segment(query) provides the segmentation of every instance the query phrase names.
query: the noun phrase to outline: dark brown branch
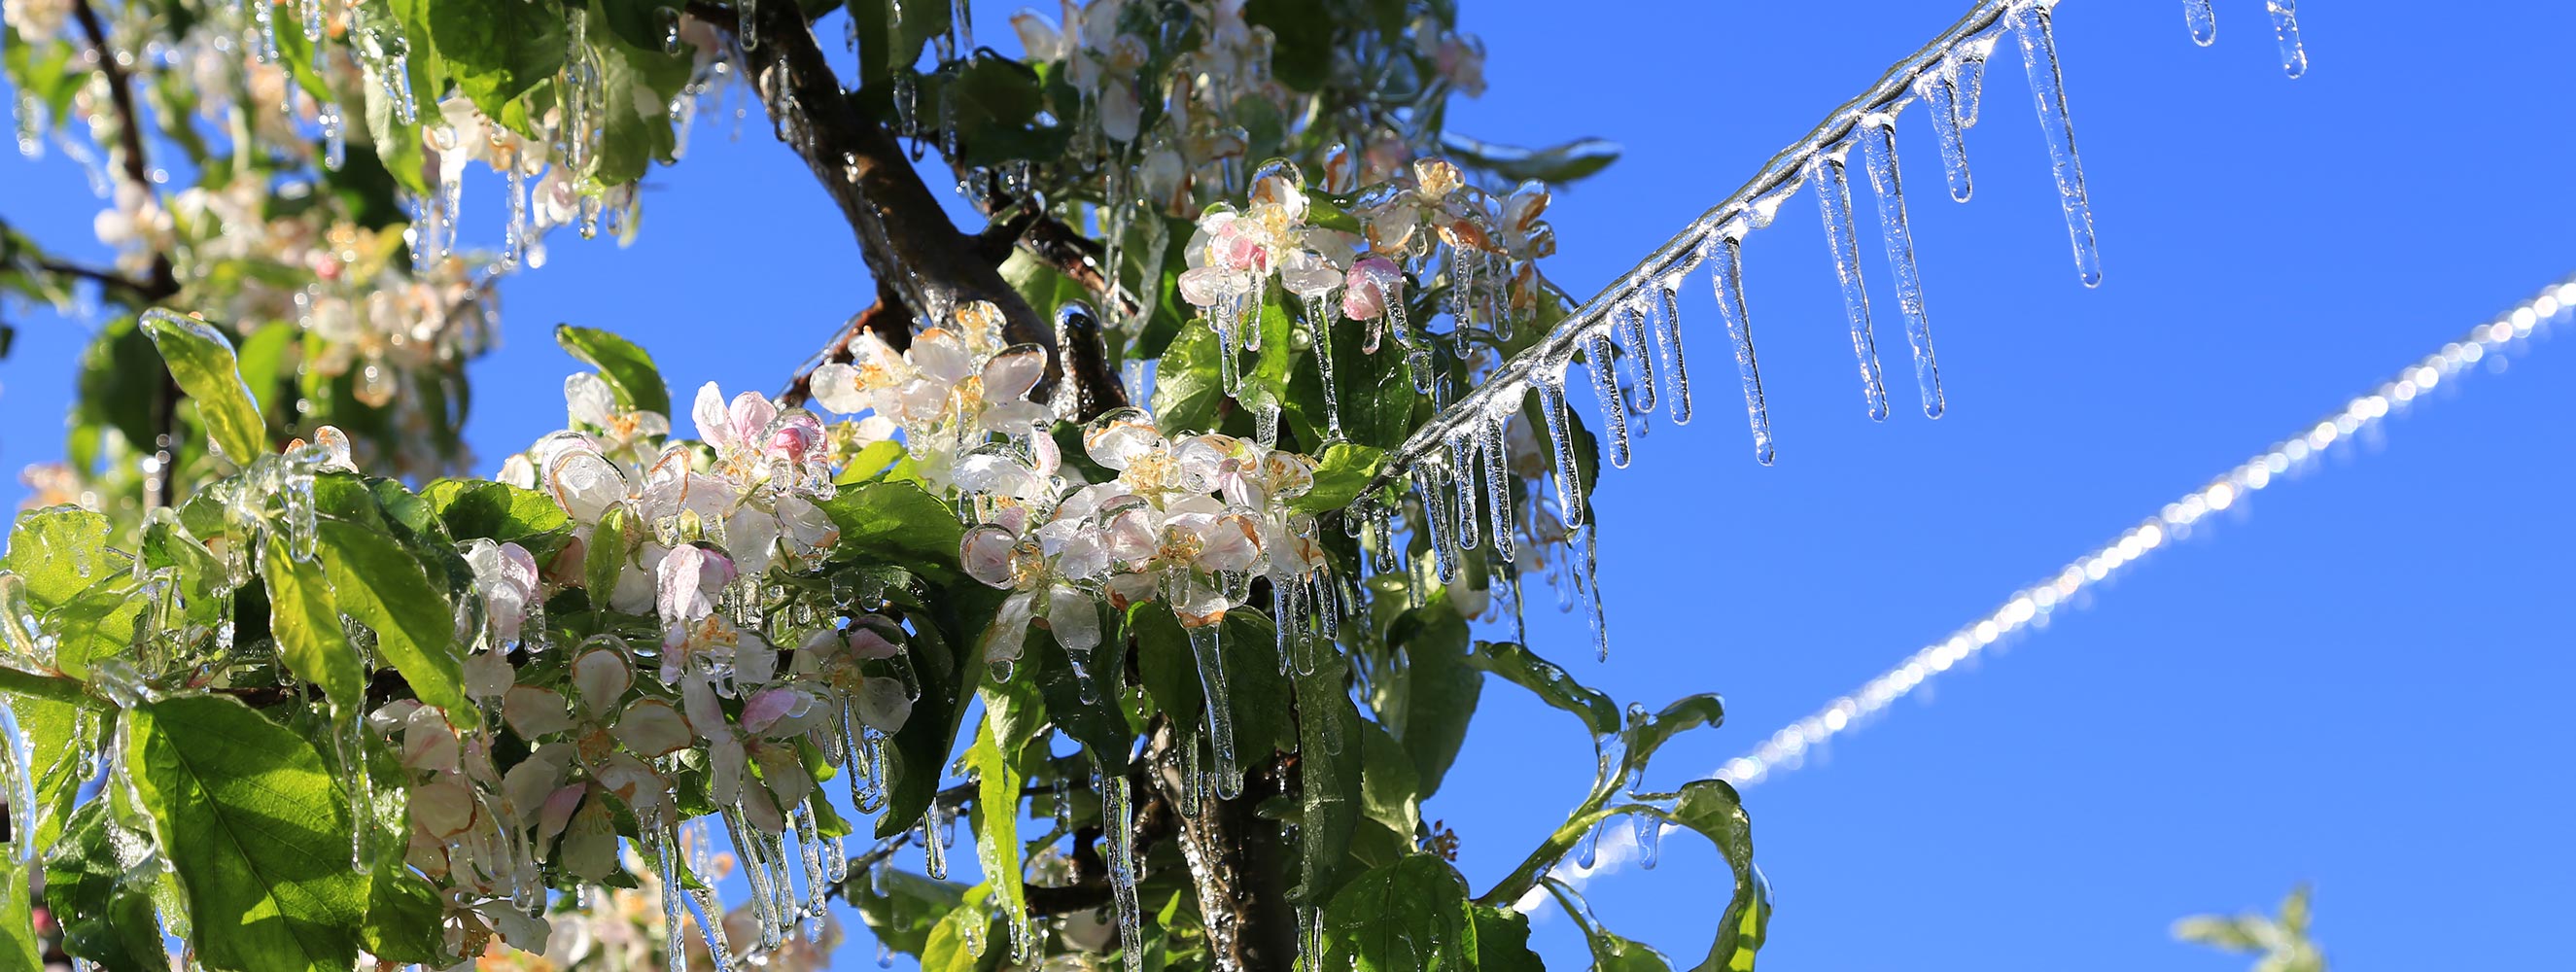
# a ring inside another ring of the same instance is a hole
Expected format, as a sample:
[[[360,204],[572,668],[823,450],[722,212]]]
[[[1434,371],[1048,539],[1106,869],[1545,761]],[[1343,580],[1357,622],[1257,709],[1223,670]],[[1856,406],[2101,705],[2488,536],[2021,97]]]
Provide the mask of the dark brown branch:
[[[1069,305],[1059,310],[1060,334],[1069,375],[1076,395],[1075,412],[1078,421],[1086,423],[1101,414],[1130,404],[1124,388],[1109,368],[1101,326],[1088,309],[1079,305]]]
[[[783,406],[803,405],[810,397],[812,376],[823,364],[846,363],[854,359],[853,345],[862,331],[874,333],[897,351],[906,350],[910,344],[912,315],[898,294],[880,281],[877,302],[853,316],[835,331],[833,338],[791,377],[787,387],[779,394]]]
[[[755,22],[736,22],[731,11],[703,0],[691,0],[688,12],[718,25],[732,23],[743,38],[745,70],[777,128],[844,213],[874,279],[886,282],[918,316],[940,321],[971,302],[987,300],[1002,311],[1008,343],[1034,343],[1054,351],[1054,334],[977,249],[973,238],[956,230],[893,136],[866,108],[845,93],[796,4],[759,5]],[[1050,395],[1062,368],[1052,355],[1042,391]]]
[[[117,113],[123,175],[139,189],[148,193],[153,185],[144,148],[142,119],[134,100],[130,76],[109,42],[104,24],[88,0],[73,0],[72,12],[90,44],[99,67],[109,82],[111,102]],[[165,374],[157,391],[153,411],[157,440],[148,445],[154,452],[156,474],[148,504],[164,508],[175,503],[177,475],[175,449],[179,404],[182,395],[174,377]],[[168,253],[155,250],[152,257],[148,284],[135,292],[147,304],[158,303],[177,295],[179,288]]]

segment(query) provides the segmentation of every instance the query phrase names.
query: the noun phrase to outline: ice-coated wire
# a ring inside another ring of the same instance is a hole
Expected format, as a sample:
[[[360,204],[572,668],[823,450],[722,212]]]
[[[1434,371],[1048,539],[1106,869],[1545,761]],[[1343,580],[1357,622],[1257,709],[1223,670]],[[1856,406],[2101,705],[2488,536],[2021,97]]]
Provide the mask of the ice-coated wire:
[[[1915,82],[1928,73],[1941,70],[1950,50],[1975,42],[1981,33],[2009,31],[2009,16],[2019,9],[2053,10],[2061,0],[1979,0],[1969,12],[1916,51],[1896,63],[1867,90],[1833,110],[1805,136],[1773,156],[1751,179],[1715,206],[1696,217],[1621,276],[1570,313],[1542,339],[1497,367],[1473,391],[1453,402],[1409,436],[1382,467],[1364,495],[1374,495],[1424,457],[1444,451],[1449,440],[1466,433],[1486,415],[1516,410],[1533,388],[1531,378],[1541,362],[1566,360],[1581,350],[1591,334],[1615,327],[1615,310],[1645,296],[1671,276],[1692,270],[1694,258],[1723,225],[1741,219],[1759,229],[1773,215],[1760,204],[1776,204],[1800,183],[1811,160],[1828,151],[1872,115],[1896,116],[1921,96]]]
[[[1980,653],[1989,645],[2046,618],[2052,611],[2163,546],[2180,530],[2265,488],[2291,470],[2312,466],[2327,449],[2347,440],[2480,361],[2533,347],[2526,339],[2576,314],[2576,274],[2556,282],[2496,319],[2477,326],[2324,417],[2166,506],[2113,540],[2075,559],[2049,578],[2014,593],[2001,607],[1914,653],[1849,694],[1834,699],[1809,716],[1785,726],[1713,774],[1741,789],[1801,765],[1808,750],[1849,732],[1943,672]]]

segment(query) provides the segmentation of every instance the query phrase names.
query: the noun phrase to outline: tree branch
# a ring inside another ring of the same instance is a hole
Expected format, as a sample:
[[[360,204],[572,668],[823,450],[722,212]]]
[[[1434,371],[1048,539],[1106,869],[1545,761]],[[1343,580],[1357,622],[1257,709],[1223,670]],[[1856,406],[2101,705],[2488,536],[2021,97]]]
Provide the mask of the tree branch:
[[[1004,313],[1006,342],[1039,344],[1052,352],[1040,397],[1048,397],[1062,372],[1054,353],[1054,334],[978,250],[973,238],[956,230],[895,139],[873,115],[845,93],[796,5],[772,3],[756,7],[756,20],[743,24],[730,11],[704,0],[690,0],[689,13],[721,26],[730,23],[749,41],[742,52],[747,73],[778,131],[800,155],[850,223],[871,275],[901,297],[901,303],[923,318],[943,320],[972,301],[988,301]]]

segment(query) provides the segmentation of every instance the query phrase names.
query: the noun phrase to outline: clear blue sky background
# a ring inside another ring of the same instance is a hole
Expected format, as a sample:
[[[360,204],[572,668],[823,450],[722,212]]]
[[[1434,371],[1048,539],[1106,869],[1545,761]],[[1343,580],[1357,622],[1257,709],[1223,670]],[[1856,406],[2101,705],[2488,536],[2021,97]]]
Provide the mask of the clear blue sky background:
[[[2418,2],[2312,4],[2307,78],[2283,79],[2260,2],[2218,0],[2219,44],[2192,46],[2175,3],[2069,0],[2058,11],[2065,77],[2103,241],[2103,286],[2078,285],[2018,62],[2002,49],[1971,144],[1977,199],[1950,204],[1920,108],[1904,116],[1899,138],[1951,411],[1936,423],[1917,413],[1875,239],[1863,240],[1896,414],[1882,425],[1864,418],[1822,237],[1805,196],[1748,244],[1749,291],[1780,447],[1776,468],[1753,464],[1704,279],[1685,292],[1701,418],[1680,429],[1661,422],[1598,496],[1615,647],[1608,665],[1590,663],[1579,616],[1535,616],[1537,644],[1624,701],[1723,691],[1731,723],[1668,748],[1655,780],[1695,777],[2461,332],[2574,267],[2564,69],[2545,47],[2507,42],[2576,32],[2576,11],[2554,3],[2484,3],[2477,18],[2436,18]],[[1778,890],[1767,968],[2220,970],[2242,962],[2169,942],[2166,925],[2184,913],[2269,906],[2296,881],[2317,883],[2318,932],[2341,970],[2563,966],[2576,889],[2563,687],[2576,682],[2570,481],[2576,353],[2543,342],[2503,371],[2450,385],[2367,441],[2154,558],[2074,611],[1749,796],[1762,863]],[[1528,144],[1596,134],[1625,143],[1628,157],[1550,211],[1564,249],[1548,272],[1579,294],[1604,283],[1963,10],[1966,2],[1634,2],[1590,5],[1472,0],[1464,20],[1490,44],[1490,93],[1452,110],[1458,130]],[[545,338],[557,320],[620,329],[657,352],[676,385],[771,389],[871,292],[845,226],[757,116],[735,142],[702,127],[685,165],[653,176],[643,237],[630,249],[559,239],[551,266],[506,284],[509,346],[480,364],[472,442],[493,461],[562,421],[556,383],[574,365]],[[1496,685],[1448,787],[1425,812],[1457,829],[1471,882],[1490,883],[1578,798],[1590,757],[1573,722]],[[1705,846],[1676,834],[1658,867],[1593,880],[1592,901],[1611,926],[1687,959],[1703,950],[1724,895],[1723,866]],[[13,466],[56,456],[79,324],[35,315],[0,373],[0,459]],[[70,164],[0,158],[0,210],[50,240],[84,238],[95,204]],[[1584,964],[1569,921],[1547,915],[1536,939],[1555,967]],[[498,241],[497,195],[468,198],[470,235]],[[985,3],[983,39],[1008,48],[1007,3]],[[864,939],[841,962],[867,968]]]

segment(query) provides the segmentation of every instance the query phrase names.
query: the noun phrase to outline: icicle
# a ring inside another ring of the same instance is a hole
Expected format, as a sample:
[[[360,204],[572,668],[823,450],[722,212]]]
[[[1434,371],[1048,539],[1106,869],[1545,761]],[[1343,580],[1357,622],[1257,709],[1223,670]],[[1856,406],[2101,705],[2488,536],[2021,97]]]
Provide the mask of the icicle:
[[[1589,871],[1594,869],[1598,862],[1598,845],[1602,827],[1597,823],[1585,831],[1578,840],[1574,850],[1574,859],[1578,870]]]
[[[1902,189],[1895,147],[1894,116],[1881,115],[1863,119],[1856,132],[1863,150],[1864,162],[1878,199],[1881,232],[1914,364],[1925,416],[1939,419],[1945,408]]]
[[[1241,384],[1238,331],[1241,326],[1241,294],[1229,288],[1218,295],[1217,304],[1211,308],[1210,323],[1219,341],[1219,371],[1222,391],[1229,396],[1235,395]]]
[[[2307,68],[2307,61],[2296,16],[2296,0],[2266,0],[2266,5],[2274,26],[2284,69],[2287,76],[2294,79],[2302,76]]]
[[[1207,776],[1203,768],[1200,730],[1193,728],[1182,734],[1179,744],[1181,763],[1178,772],[1180,787],[1178,797],[1178,809],[1183,816],[1192,817],[1199,815]]]
[[[323,101],[318,111],[318,120],[325,142],[324,165],[327,170],[337,172],[344,166],[346,155],[346,127],[343,112],[337,101]]]
[[[713,888],[702,888],[689,891],[688,900],[693,917],[700,927],[702,939],[709,950],[715,972],[733,972],[737,966],[721,921],[724,914],[721,902]],[[671,946],[670,951],[685,955],[685,949]],[[674,962],[675,970],[682,968],[682,963]],[[676,924],[672,928],[676,939]]]
[[[261,65],[273,65],[278,61],[279,51],[276,25],[272,5],[268,0],[252,0],[254,27],[254,55]]]
[[[1600,406],[1600,413],[1609,428],[1609,460],[1614,468],[1626,468],[1631,460],[1631,446],[1628,434],[1626,411],[1622,406],[1616,377],[1612,344],[1605,329],[1595,328],[1586,333],[1584,340],[1587,364]],[[1453,454],[1457,449],[1460,441],[1452,440]]]
[[[2184,17],[2192,38],[2196,44],[2206,47],[2214,43],[2216,28],[2211,0],[2183,0]]]
[[[1125,972],[1142,972],[1144,959],[1141,929],[1141,909],[1137,890],[1138,870],[1133,856],[1134,840],[1130,782],[1124,774],[1125,766],[1104,766],[1095,758],[1096,789],[1100,792],[1108,840],[1108,863]]]
[[[299,4],[303,34],[307,42],[318,42],[324,37],[326,15],[323,0],[299,0]]]
[[[1319,630],[1298,639],[1293,659],[1296,675],[1313,675],[1319,663],[1318,641],[1329,643],[1334,639],[1334,598],[1323,575],[1319,573],[1308,581],[1305,597]]]
[[[2045,6],[2032,4],[2016,7],[2010,14],[2036,104],[2037,112],[2049,149],[2053,171],[2081,279],[2086,286],[2097,286],[2102,278],[2089,203],[2064,96],[2049,12]]]
[[[1417,501],[1424,513],[1422,527],[1427,532],[1436,574],[1441,583],[1448,584],[1456,580],[1459,563],[1454,531],[1449,528],[1450,505],[1445,494],[1446,481],[1443,470],[1435,463],[1420,463],[1413,468],[1413,478]]]
[[[1482,543],[1477,498],[1480,482],[1473,432],[1461,431],[1452,435],[1447,442],[1451,469],[1454,473],[1453,481],[1456,505],[1454,519],[1457,529],[1458,546],[1462,550],[1474,550]]]
[[[1925,101],[1939,145],[1949,192],[1954,201],[1967,202],[1972,197],[1973,185],[1964,145],[1964,123],[1961,118],[1954,64],[1946,59],[1942,67],[1926,71],[1916,82],[1916,90]]]
[[[1585,502],[1564,391],[1566,359],[1542,361],[1530,378],[1541,396],[1541,412],[1548,434],[1556,468],[1556,490],[1563,522],[1569,529],[1579,527],[1586,521]]]
[[[1954,81],[1955,109],[1962,130],[1974,127],[1978,123],[1983,75],[1987,62],[2000,31],[1990,30],[1960,44],[1949,53],[1945,68]]]
[[[1645,321],[1649,305],[1641,295],[1622,303],[1610,312],[1620,331],[1618,339],[1632,365],[1633,378],[1628,388],[1628,409],[1639,416],[1650,414],[1656,406],[1656,378],[1654,364],[1654,352],[1647,337]]]
[[[776,898],[770,879],[774,876],[770,865],[762,855],[745,816],[737,805],[720,811],[726,829],[735,849],[737,860],[751,888],[751,903],[757,924],[762,932],[761,946],[765,949],[776,945],[768,937],[773,924],[771,910]],[[721,918],[722,908],[713,909]]]
[[[364,713],[355,706],[343,713],[334,705],[335,740],[339,745],[339,754],[351,820],[351,864],[354,871],[367,874],[370,868],[369,839],[374,818],[372,784],[366,765],[368,755]]]
[[[819,826],[810,798],[796,808],[794,825],[799,836],[799,843],[808,895],[804,913],[804,933],[807,943],[821,943],[825,931],[824,920],[829,908],[828,893],[836,881],[827,879]]]
[[[1598,659],[1606,662],[1609,644],[1606,627],[1606,616],[1598,579],[1597,534],[1600,525],[1596,521],[1579,530],[1569,532],[1569,541],[1575,546],[1579,561],[1577,565],[1577,580],[1586,597],[1587,616]]]
[[[1327,442],[1338,441],[1345,438],[1339,414],[1337,388],[1330,340],[1331,320],[1326,316],[1325,292],[1319,291],[1307,296],[1307,318],[1312,334],[1312,350],[1321,380],[1328,431]]]
[[[679,842],[674,826],[666,821],[646,835],[647,848],[656,858],[661,902],[667,934],[675,940],[680,934],[683,923],[683,902],[687,893],[678,870]],[[666,949],[668,972],[688,972],[685,948],[671,947]]]
[[[1817,185],[1816,196],[1844,302],[1847,320],[1863,383],[1864,397],[1870,419],[1878,422],[1887,416],[1886,397],[1871,329],[1868,297],[1858,264],[1857,245],[1845,159],[1839,152],[1817,155],[1809,164],[1810,179]]]
[[[1667,410],[1677,425],[1686,424],[1692,419],[1693,411],[1680,328],[1678,292],[1688,269],[1675,269],[1659,282],[1662,315],[1654,321],[1654,332],[1664,357],[1665,398]]]
[[[1660,817],[1640,813],[1631,816],[1633,836],[1638,848],[1638,863],[1641,869],[1653,871],[1659,862],[1661,840],[1665,824]]]
[[[1288,583],[1282,578],[1275,577],[1272,586],[1276,606],[1273,624],[1278,658],[1278,673],[1284,676],[1292,671],[1292,647],[1304,639],[1301,599],[1305,589],[1302,584]]]
[[[516,267],[524,260],[530,245],[527,191],[523,161],[514,151],[506,161],[507,223],[505,230],[505,265]]]
[[[1514,555],[1514,518],[1509,490],[1513,481],[1506,467],[1506,447],[1505,426],[1509,416],[1508,410],[1485,414],[1481,423],[1483,470],[1490,516],[1492,550],[1505,563],[1511,563]]]
[[[942,825],[943,812],[935,800],[927,809],[920,825],[925,856],[924,873],[933,879],[944,880],[948,870],[946,856],[947,842],[939,838]]]
[[[1189,628],[1187,632],[1199,670],[1206,702],[1207,727],[1215,758],[1216,792],[1220,799],[1231,799],[1241,794],[1242,778],[1235,741],[1228,685],[1223,665],[1220,621]]]
[[[1755,457],[1764,465],[1772,464],[1775,455],[1741,283],[1741,222],[1725,228],[1710,244],[1717,259],[1713,274],[1713,283],[1720,314],[1732,340],[1753,436]]]

